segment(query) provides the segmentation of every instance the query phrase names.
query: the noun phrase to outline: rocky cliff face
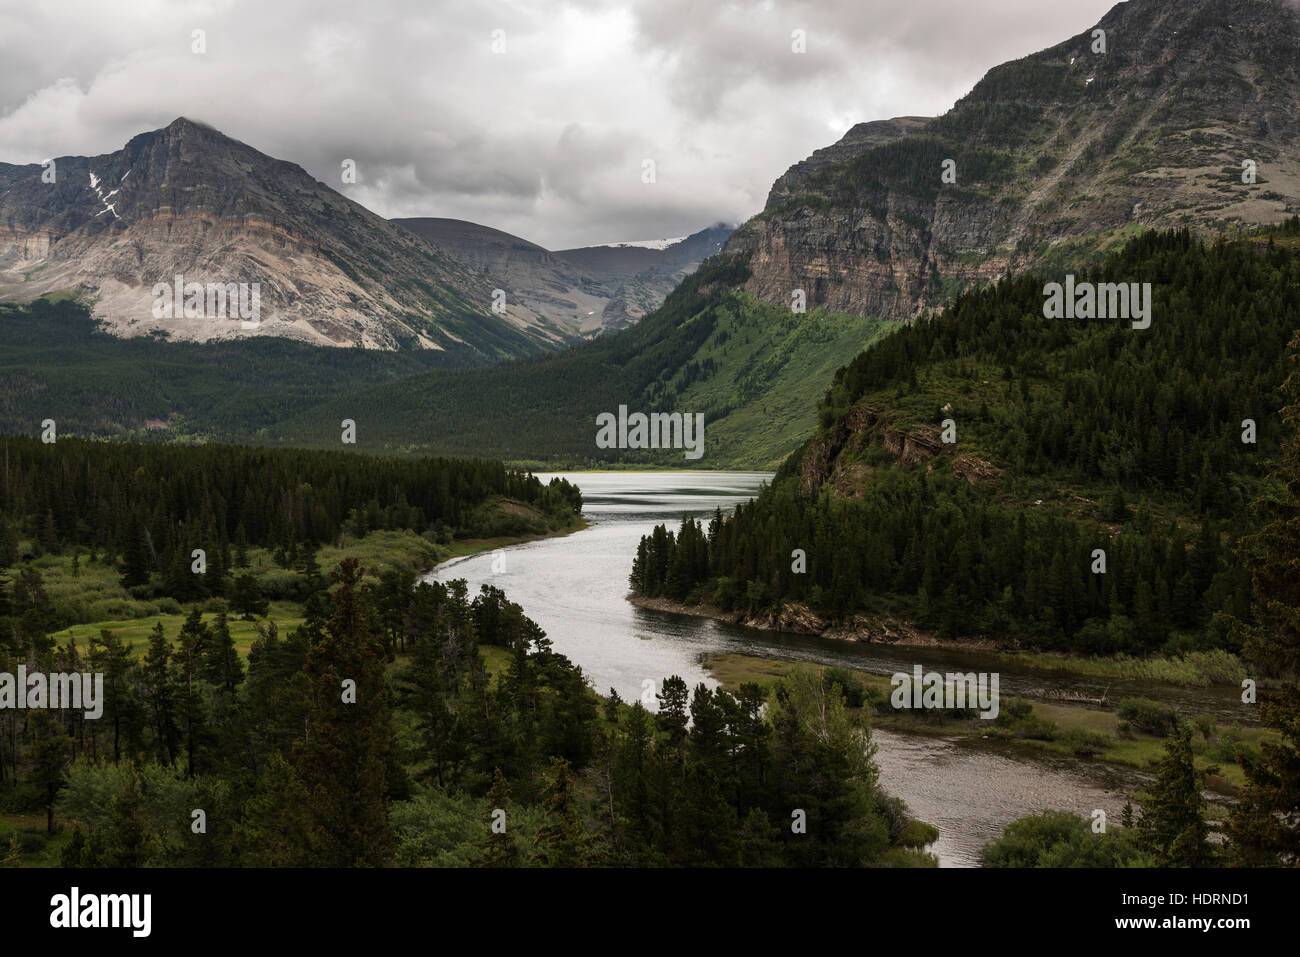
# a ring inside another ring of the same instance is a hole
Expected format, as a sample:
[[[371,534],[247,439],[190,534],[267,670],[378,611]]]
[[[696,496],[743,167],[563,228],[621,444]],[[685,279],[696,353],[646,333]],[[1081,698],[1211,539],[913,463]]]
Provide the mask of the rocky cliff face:
[[[573,337],[521,310],[492,313],[492,285],[482,273],[342,196],[291,163],[275,160],[204,125],[180,118],[164,129],[136,136],[122,150],[102,156],[56,158],[53,183],[43,181],[43,167],[0,164],[0,298],[27,299],[53,291],[70,291],[93,299],[95,316],[116,334],[162,333],[178,339],[203,340],[249,335],[280,335],[320,344],[392,348],[405,344],[443,350],[458,364],[484,362],[562,344]],[[252,330],[238,318],[156,318],[154,284],[173,282],[178,273],[186,282],[259,285],[260,323]]]
[[[892,119],[858,123],[834,144],[816,151],[806,159],[795,164],[772,185],[766,204],[767,208],[777,206],[794,194],[811,178],[829,167],[855,158],[872,147],[889,143],[922,129],[932,119],[927,117],[899,117]]]
[[[871,448],[878,447],[893,461],[903,465],[925,464],[945,455],[953,457],[953,474],[972,483],[982,483],[996,479],[1000,471],[990,463],[976,456],[957,452],[956,446],[943,444],[939,428],[927,426],[904,429],[891,423],[888,410],[881,405],[859,404],[852,407],[828,428],[820,430],[804,449],[799,461],[799,491],[806,495],[816,495],[819,489],[828,485],[839,495],[851,496],[859,493],[873,468],[866,459]]]
[[[857,126],[837,144],[792,167],[775,185],[763,212],[734,233],[724,251],[746,255],[753,273],[746,288],[768,302],[789,305],[793,289],[804,289],[809,304],[856,314],[906,320],[940,306],[953,292],[1037,265],[1066,265],[1088,260],[1138,227],[1189,227],[1206,233],[1277,221],[1300,210],[1300,12],[1292,0],[1133,0],[1115,7],[1092,29],[1040,53],[995,68],[948,113],[928,122],[914,117]],[[945,160],[952,160],[955,182],[941,181]],[[1255,163],[1255,182],[1242,182],[1247,160]]]

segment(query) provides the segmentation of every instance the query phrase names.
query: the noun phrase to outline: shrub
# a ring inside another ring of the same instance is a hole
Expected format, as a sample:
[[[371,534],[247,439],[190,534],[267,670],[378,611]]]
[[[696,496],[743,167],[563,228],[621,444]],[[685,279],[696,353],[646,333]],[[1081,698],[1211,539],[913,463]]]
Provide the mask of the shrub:
[[[1008,825],[999,838],[984,847],[981,852],[981,864],[986,867],[1112,867],[1149,865],[1138,848],[1134,833],[1128,828],[1114,828],[1103,834],[1093,834],[1089,819],[1061,811],[1049,811],[1039,815],[1020,819]]]
[[[1001,701],[998,715],[994,722],[1001,727],[1011,727],[1031,717],[1033,710],[1032,703],[1022,698],[1009,697]]]
[[[1164,737],[1171,733],[1177,728],[1179,721],[1177,714],[1173,709],[1154,701],[1140,698],[1121,699],[1118,708],[1118,718],[1129,723],[1132,727],[1149,734]]]
[[[856,708],[862,707],[865,699],[865,686],[846,669],[837,667],[827,668],[824,674],[824,679],[828,687],[838,685],[848,706]]]
[[[1069,748],[1076,756],[1092,756],[1103,752],[1112,746],[1114,740],[1109,736],[1103,733],[1074,728],[1065,731],[1058,734],[1055,740],[1059,743]]]
[[[298,598],[301,588],[302,576],[293,571],[279,568],[268,570],[255,578],[257,597],[270,600],[292,600]],[[255,594],[248,584],[237,585],[236,602],[244,602],[244,596],[250,596]],[[240,576],[241,580],[253,576]],[[244,610],[244,604],[240,604],[240,611]],[[237,590],[243,588],[243,593]]]

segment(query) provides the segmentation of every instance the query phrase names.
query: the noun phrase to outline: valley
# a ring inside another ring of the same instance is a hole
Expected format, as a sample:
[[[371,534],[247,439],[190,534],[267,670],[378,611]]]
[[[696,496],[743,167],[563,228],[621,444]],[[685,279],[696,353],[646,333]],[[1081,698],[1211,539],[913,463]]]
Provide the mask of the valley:
[[[403,14],[403,33],[440,55],[415,65],[375,14],[311,23],[261,75],[268,106],[299,73],[292,114],[215,108],[212,76],[236,80],[220,31],[173,94],[136,92],[102,117],[86,106],[51,124],[49,98],[104,95],[67,78],[0,107],[0,147],[24,159],[62,143],[46,162],[0,163],[0,676],[0,752],[0,867],[189,871],[431,868],[1024,869],[1033,880],[987,885],[1001,908],[1059,890],[1042,868],[1262,873],[1300,860],[1300,7],[1295,0],[1128,0],[1105,11],[1059,10],[1050,32],[1003,38],[1038,11],[838,10],[837,29],[789,27],[779,4],[744,10],[493,11],[509,30],[465,14]],[[93,675],[104,691],[92,715],[12,692],[27,676]],[[170,44],[127,22],[148,54],[119,53],[110,73],[175,62]],[[203,106],[264,148],[194,118]]]

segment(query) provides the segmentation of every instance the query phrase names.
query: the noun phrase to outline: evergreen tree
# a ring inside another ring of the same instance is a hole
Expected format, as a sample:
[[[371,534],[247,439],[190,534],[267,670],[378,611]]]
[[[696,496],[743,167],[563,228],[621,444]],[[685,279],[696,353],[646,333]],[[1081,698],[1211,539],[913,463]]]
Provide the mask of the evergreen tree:
[[[89,656],[93,669],[104,673],[104,690],[103,713],[96,727],[102,722],[111,727],[111,753],[114,763],[122,760],[124,752],[132,758],[138,749],[141,717],[139,704],[132,679],[134,663],[131,651],[113,631],[101,628],[99,635],[89,641]]]
[[[659,710],[656,716],[656,723],[659,729],[667,734],[669,747],[676,752],[678,766],[684,774],[686,759],[686,745],[688,714],[688,690],[685,681],[679,676],[674,675],[663,679],[661,691],[656,695],[659,705]]]
[[[143,526],[133,526],[128,534],[123,559],[123,573],[121,579],[122,586],[128,589],[148,584],[151,565],[145,538],[146,533]]]
[[[611,687],[604,706],[604,714],[605,720],[614,725],[618,725],[620,713],[624,704],[616,689]]]
[[[280,752],[272,753],[248,801],[244,804],[239,824],[235,828],[234,842],[238,858],[244,866],[263,867],[306,867],[318,859],[318,834],[308,808],[309,793],[292,766]]]
[[[1167,743],[1165,754],[1158,767],[1156,780],[1141,801],[1141,812],[1137,825],[1140,844],[1153,855],[1158,867],[1202,867],[1212,865],[1213,859],[1205,816],[1206,803],[1203,793],[1204,773],[1196,771],[1191,747],[1192,733],[1190,725],[1183,723],[1178,726]]]
[[[55,831],[54,812],[56,798],[65,781],[65,773],[72,754],[72,742],[49,710],[35,710],[29,720],[29,727],[33,740],[31,759],[33,765],[31,778],[32,782],[40,791],[47,814],[47,833],[53,835]]]
[[[476,862],[481,867],[510,868],[519,866],[521,858],[518,845],[511,828],[510,813],[510,786],[498,767],[493,773],[493,781],[487,797],[487,805],[489,812],[488,836],[479,844],[479,855]]]
[[[204,652],[201,674],[205,680],[222,689],[228,694],[232,694],[244,678],[244,669],[230,632],[226,611],[218,611],[214,621],[208,630],[208,639]]]
[[[573,775],[568,762],[554,757],[551,762],[552,778],[543,795],[545,820],[535,839],[533,860],[544,867],[585,867],[591,863],[591,849],[579,806]]]
[[[145,867],[157,847],[157,838],[148,821],[143,805],[139,776],[134,766],[129,766],[119,791],[112,801],[110,820],[106,827],[106,846],[104,850],[104,862],[107,866],[119,868]]]
[[[231,601],[231,605],[234,610],[248,620],[252,620],[254,616],[265,616],[269,609],[269,602],[263,597],[256,576],[246,572],[235,579]]]
[[[187,764],[187,777],[194,778],[196,771],[206,769],[208,749],[211,743],[211,733],[208,727],[208,711],[200,683],[200,674],[208,648],[210,637],[206,624],[202,620],[198,605],[192,607],[179,633],[177,653],[173,657],[175,690],[174,697],[177,721],[183,732]]]
[[[1251,625],[1237,620],[1235,632],[1244,639],[1246,651],[1269,674],[1283,676],[1280,688],[1260,691],[1260,721],[1280,732],[1280,740],[1261,743],[1261,758],[1244,763],[1247,780],[1245,792],[1234,808],[1226,829],[1238,859],[1251,865],[1280,864],[1290,866],[1300,864],[1300,689],[1296,677],[1300,670],[1300,523],[1300,371],[1292,371],[1283,389],[1288,400],[1283,417],[1289,431],[1272,475],[1273,490],[1262,493],[1255,505],[1266,521],[1260,531],[1243,542],[1242,554],[1251,574],[1258,621]],[[1300,333],[1292,342],[1292,358],[1300,356]]]
[[[656,846],[660,830],[658,813],[658,782],[655,773],[656,760],[652,717],[638,701],[634,701],[623,724],[623,737],[614,762],[614,801],[620,820],[622,842],[635,857],[645,853]]]
[[[309,650],[304,670],[312,686],[305,738],[298,749],[295,769],[308,795],[307,803],[317,855],[313,863],[322,866],[384,866],[391,861],[391,833],[388,818],[388,767],[392,743],[382,641],[369,606],[363,602],[360,587],[363,570],[357,558],[345,558],[333,576],[338,586],[329,598],[328,619],[314,624],[318,638]]]
[[[160,620],[151,631],[148,648],[144,661],[143,676],[149,706],[154,737],[155,752],[171,766],[175,763],[178,744],[177,720],[170,666],[172,651]]]

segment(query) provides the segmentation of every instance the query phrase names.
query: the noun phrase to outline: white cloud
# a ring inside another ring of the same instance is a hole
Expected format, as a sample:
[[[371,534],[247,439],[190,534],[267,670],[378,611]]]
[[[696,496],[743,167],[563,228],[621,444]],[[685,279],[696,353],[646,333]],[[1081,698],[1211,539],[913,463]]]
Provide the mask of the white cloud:
[[[1001,0],[996,9],[964,0],[765,2],[678,0],[456,3],[451,0],[357,3],[352,0],[220,0],[193,2],[67,0],[57,5],[10,5],[0,16],[0,161],[37,162],[49,156],[104,153],[181,115],[201,120],[274,156],[293,161],[383,215],[451,216],[486,223],[552,247],[680,235],[718,219],[743,220],[760,208],[772,181],[792,163],[832,141],[855,121],[944,111],[994,64],[1043,48],[1089,27],[1111,6],[1110,0]],[[357,160],[358,183],[344,187],[338,173],[343,158]],[[642,158],[655,158],[659,178],[653,186],[640,182]],[[790,52],[790,31],[807,30],[807,54]],[[191,31],[206,30],[207,53],[191,53]],[[506,51],[492,53],[493,30],[504,30]]]

